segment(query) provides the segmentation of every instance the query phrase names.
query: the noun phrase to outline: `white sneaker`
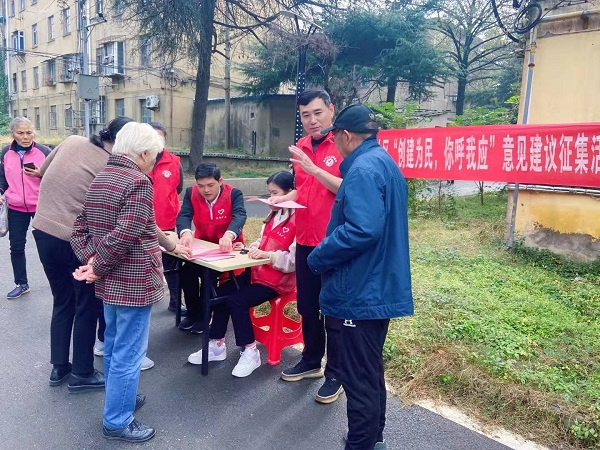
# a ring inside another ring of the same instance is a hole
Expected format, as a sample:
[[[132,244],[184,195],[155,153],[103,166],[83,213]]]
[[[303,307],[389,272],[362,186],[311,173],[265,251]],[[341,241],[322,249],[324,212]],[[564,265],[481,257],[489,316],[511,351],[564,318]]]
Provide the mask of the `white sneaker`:
[[[222,346],[217,345],[216,340],[209,340],[208,351],[209,349],[208,360],[209,362],[214,361],[222,361],[226,359],[226,346],[224,342]],[[202,365],[202,348],[200,350],[194,353],[190,354],[188,358],[188,362],[195,365]]]
[[[104,342],[98,341],[97,341],[94,347],[94,355],[99,356],[104,356]]]
[[[154,367],[155,364],[152,360],[145,356],[142,363],[141,368],[142,371],[148,370]]]
[[[240,358],[237,364],[232,371],[232,375],[240,378],[249,376],[251,373],[261,365],[261,360],[259,351],[255,348],[246,348],[241,354]]]

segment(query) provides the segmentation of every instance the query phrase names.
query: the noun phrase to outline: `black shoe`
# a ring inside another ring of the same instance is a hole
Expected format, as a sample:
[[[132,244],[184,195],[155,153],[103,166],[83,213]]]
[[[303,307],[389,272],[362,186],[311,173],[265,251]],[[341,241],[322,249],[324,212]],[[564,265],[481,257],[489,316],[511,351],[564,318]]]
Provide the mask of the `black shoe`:
[[[204,330],[204,325],[202,320],[194,322],[194,323],[190,330],[191,333],[196,334],[202,334]]]
[[[340,381],[336,379],[332,378],[327,378],[319,390],[315,398],[316,401],[323,404],[327,404],[335,402],[344,391],[343,387]]]
[[[49,386],[60,386],[70,375],[72,371],[72,366],[70,362],[65,365],[55,365],[52,370],[49,381]]]
[[[384,438],[380,441],[377,441],[374,446],[373,450],[387,450],[387,444]],[[343,441],[345,444],[348,440],[348,434],[346,433],[343,437]]]
[[[168,311],[175,313],[177,309],[176,303],[174,302],[170,302],[168,307]],[[183,317],[187,316],[187,311],[186,307],[182,305],[181,308],[181,317]]]
[[[103,425],[102,433],[103,437],[110,440],[120,440],[130,442],[144,442],[154,437],[156,433],[155,429],[144,425],[135,419],[127,427],[122,429],[110,430]]]
[[[302,358],[299,363],[292,367],[282,371],[280,378],[285,381],[291,381],[289,382],[299,381],[305,378],[321,378],[324,373],[323,369],[320,365],[316,367],[308,365]]]
[[[145,404],[146,400],[146,396],[142,394],[137,394],[136,397],[135,407],[134,412],[138,410]]]
[[[101,390],[105,388],[105,379],[102,373],[96,370],[95,369],[93,375],[89,377],[82,377],[72,374],[68,385],[68,389],[69,393],[77,393],[84,392],[92,390]]]
[[[184,317],[186,318],[182,319],[178,327],[180,330],[185,331],[190,331],[193,326],[195,322],[194,320],[189,317]]]

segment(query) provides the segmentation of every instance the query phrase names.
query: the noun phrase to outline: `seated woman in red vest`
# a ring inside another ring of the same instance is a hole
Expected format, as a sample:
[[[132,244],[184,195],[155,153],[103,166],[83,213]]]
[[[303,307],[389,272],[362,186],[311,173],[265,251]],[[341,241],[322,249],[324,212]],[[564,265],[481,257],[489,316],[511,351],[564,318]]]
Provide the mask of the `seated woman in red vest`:
[[[294,210],[281,208],[273,205],[270,213],[265,220],[259,240],[250,245],[248,256],[255,259],[270,258],[271,263],[251,268],[251,280],[247,280],[246,273],[237,277],[241,290],[237,290],[232,280],[217,288],[217,295],[229,295],[226,305],[219,305],[214,308],[210,334],[208,361],[223,361],[226,357],[225,335],[230,314],[232,319],[237,345],[244,348],[239,360],[231,375],[238,377],[246,377],[261,365],[260,355],[257,349],[249,309],[282,294],[292,291],[295,286],[295,239],[296,231]],[[294,176],[288,172],[277,172],[268,178],[267,183],[271,197],[284,195],[294,189]],[[202,364],[202,349],[188,357],[190,364]],[[235,244],[234,249],[242,249],[241,244]]]
[[[242,231],[247,216],[242,192],[238,189],[223,183],[220,170],[214,163],[202,163],[197,168],[195,173],[196,185],[186,189],[181,209],[176,222],[181,244],[191,248],[193,238],[200,239],[219,244],[221,251],[231,251],[234,243],[239,242],[243,244],[243,236]],[[184,263],[180,272],[180,286],[183,291],[187,308],[187,316],[180,322],[179,329],[198,334],[202,332],[203,328],[202,305],[200,300],[199,285],[200,267],[192,263]],[[196,229],[192,235],[191,227],[192,221]]]

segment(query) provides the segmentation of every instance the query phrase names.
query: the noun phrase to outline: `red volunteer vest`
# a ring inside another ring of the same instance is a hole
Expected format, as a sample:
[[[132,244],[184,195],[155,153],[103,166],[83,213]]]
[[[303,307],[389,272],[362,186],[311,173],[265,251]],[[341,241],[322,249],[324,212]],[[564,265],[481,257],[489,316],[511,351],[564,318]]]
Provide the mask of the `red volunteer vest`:
[[[276,226],[273,226],[275,220],[271,219],[265,226],[259,248],[264,251],[288,250],[294,241],[296,234],[296,215],[294,212],[287,221],[282,222]],[[267,264],[251,268],[251,282],[262,284],[271,288],[280,294],[284,294],[292,291],[296,284],[295,273],[284,273],[273,268],[272,264]]]
[[[233,188],[231,185],[223,184],[221,193],[212,208],[213,216],[211,220],[209,206],[204,198],[200,193],[197,185],[192,186],[191,201],[194,210],[193,221],[195,228],[194,238],[200,239],[215,243],[217,243],[227,230],[232,220],[232,206],[231,195]],[[234,242],[243,242],[243,233],[241,233]]]
[[[296,210],[298,235],[296,239],[298,245],[316,246],[325,238],[327,225],[329,222],[335,198],[335,194],[330,191],[315,177],[305,172],[298,164],[294,164],[297,195],[296,202],[307,207]],[[337,177],[342,177],[338,168],[343,159],[335,145],[332,131],[330,132],[313,153],[311,136],[308,135],[298,140],[297,145],[312,161],[316,166]]]
[[[153,182],[154,195],[153,196],[153,204],[155,213],[156,223],[161,230],[171,230],[175,228],[176,224],[176,220],[180,207],[179,197],[177,192],[177,188],[180,183],[180,158],[164,149],[161,158],[149,175]]]

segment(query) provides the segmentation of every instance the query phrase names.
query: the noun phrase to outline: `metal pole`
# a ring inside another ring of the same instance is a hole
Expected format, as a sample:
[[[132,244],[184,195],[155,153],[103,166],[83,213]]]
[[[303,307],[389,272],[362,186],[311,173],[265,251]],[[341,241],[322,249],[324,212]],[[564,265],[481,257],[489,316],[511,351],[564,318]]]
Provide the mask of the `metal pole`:
[[[12,102],[11,98],[12,90],[11,58],[11,51],[7,51],[4,53],[6,60],[6,67],[7,89],[8,98],[6,104],[7,102],[8,113],[10,117],[13,117],[12,109]],[[12,42],[10,42],[10,13],[8,10],[8,4],[7,0],[3,0],[3,9],[8,17],[5,18],[5,39],[6,47],[8,48],[12,47]]]
[[[80,0],[79,2],[80,24],[82,56],[82,62],[81,73],[85,75],[89,75],[89,64],[88,41],[88,25],[89,21],[88,6],[86,0]],[[84,133],[85,137],[90,137],[90,105],[88,100],[84,99]]]
[[[309,44],[305,43],[300,45],[299,50],[298,69],[297,73],[296,90],[296,105],[298,101],[299,96],[305,89],[305,79],[306,61],[308,45]],[[303,130],[300,113],[298,108],[296,107],[295,134],[295,139],[296,143],[303,135]]]
[[[226,26],[225,33],[225,65],[224,82],[225,104],[225,149],[229,151],[231,144],[231,97],[231,68],[230,51],[231,47],[230,40],[230,30],[228,25],[230,23],[228,6],[226,6],[225,17],[225,22]]]
[[[533,71],[535,64],[535,60],[534,53],[536,44],[534,40],[535,36],[535,27],[530,30],[529,39],[529,46],[528,65],[525,90],[524,109],[523,108],[522,124],[527,124],[529,120],[530,105],[533,76]],[[513,194],[513,199],[511,215],[511,220],[509,230],[508,248],[512,249],[514,245],[515,226],[519,192],[519,183],[515,183]]]

